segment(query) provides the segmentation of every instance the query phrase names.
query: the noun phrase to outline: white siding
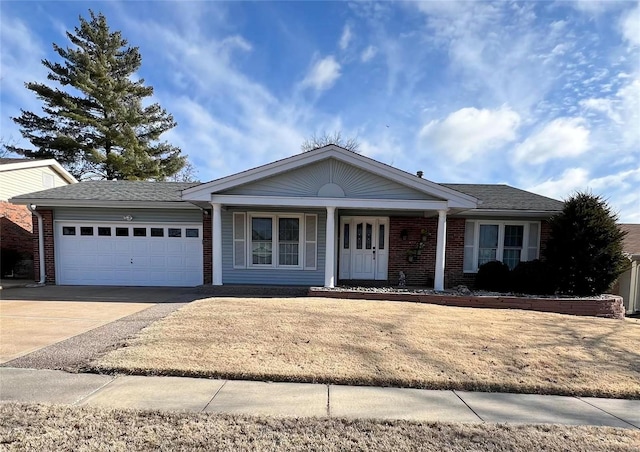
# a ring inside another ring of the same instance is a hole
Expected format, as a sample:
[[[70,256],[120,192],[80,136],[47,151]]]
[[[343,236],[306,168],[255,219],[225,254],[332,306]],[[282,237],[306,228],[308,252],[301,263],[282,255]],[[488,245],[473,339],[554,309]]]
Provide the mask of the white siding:
[[[37,168],[26,168],[0,172],[0,200],[5,201],[12,197],[24,194],[40,191],[51,188],[67,185],[69,183],[56,172],[49,167],[39,167]],[[48,184],[52,180],[53,185]]]

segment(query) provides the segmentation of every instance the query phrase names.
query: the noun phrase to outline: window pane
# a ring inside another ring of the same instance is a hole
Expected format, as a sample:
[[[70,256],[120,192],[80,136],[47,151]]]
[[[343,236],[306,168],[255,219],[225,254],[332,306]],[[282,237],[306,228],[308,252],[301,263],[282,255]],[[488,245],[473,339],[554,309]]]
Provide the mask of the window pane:
[[[367,223],[366,226],[366,239],[365,248],[367,249],[371,249],[372,247],[372,225]]]
[[[299,256],[299,243],[279,243],[279,265],[290,266],[297,266],[299,262],[298,256]]]
[[[133,228],[133,235],[137,237],[145,237],[147,233],[147,232],[146,228]]]
[[[479,249],[478,262],[478,266],[488,262],[496,260],[497,256],[498,238],[498,225],[480,225]]]
[[[76,228],[74,227],[63,227],[63,235],[76,235]]]
[[[299,219],[295,218],[280,218],[278,222],[279,226],[278,234],[279,238],[279,265],[287,266],[297,266],[299,262]]]
[[[81,235],[84,236],[92,236],[94,235],[94,231],[93,227],[81,227],[80,230]]]
[[[272,265],[272,245],[271,241],[258,241],[260,242],[252,241],[252,263],[258,265]]]
[[[524,226],[520,225],[505,225],[504,247],[516,247],[521,248],[523,243],[523,238]]]
[[[171,237],[178,238],[182,236],[182,230],[179,228],[168,228],[168,237]]]
[[[479,248],[497,248],[498,242],[498,225],[480,225],[480,231]]]
[[[358,223],[356,227],[356,248],[358,249],[362,249],[362,245],[363,225],[362,223]]]
[[[150,236],[153,237],[163,237],[164,235],[164,229],[162,228],[151,228],[150,231]]]
[[[479,251],[479,255],[478,266],[479,266],[487,262],[493,261],[496,260],[497,255],[496,254],[496,249],[492,249],[486,248],[488,249],[480,249]]]
[[[116,227],[116,236],[128,236],[129,234],[129,229],[125,227]]]
[[[385,246],[385,226],[386,225],[383,224],[379,225],[379,248],[380,250],[384,250]]]
[[[98,227],[98,235],[101,236],[111,236],[111,228],[109,227]]]
[[[503,253],[503,262],[512,270],[517,266],[520,261],[521,255],[521,249],[505,249]]]
[[[194,228],[189,228],[185,229],[185,235],[186,237],[195,238],[199,237],[199,230]]]
[[[272,218],[262,218],[254,217],[251,222],[252,228],[252,241],[251,245],[252,253],[252,263],[255,265],[272,265]]]
[[[260,241],[272,240],[272,218],[252,218],[252,239]]]
[[[279,241],[292,241],[299,242],[299,219],[295,218],[279,218]]]
[[[350,231],[350,225],[348,224],[344,224],[343,239],[343,248],[345,249],[349,249]]]

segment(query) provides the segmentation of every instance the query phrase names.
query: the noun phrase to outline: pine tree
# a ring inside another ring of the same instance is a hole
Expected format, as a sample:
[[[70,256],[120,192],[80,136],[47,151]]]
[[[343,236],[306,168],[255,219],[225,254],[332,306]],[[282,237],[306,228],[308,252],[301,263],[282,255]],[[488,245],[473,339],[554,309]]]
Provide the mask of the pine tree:
[[[12,118],[20,127],[23,137],[30,141],[35,150],[8,146],[10,151],[32,158],[55,158],[71,173],[78,178],[94,178],[144,180],[162,180],[175,174],[185,165],[186,159],[178,148],[158,140],[164,132],[176,126],[174,118],[156,103],[145,107],[142,101],[153,94],[153,87],[145,86],[143,79],[135,80],[131,76],[141,67],[141,56],[137,47],[128,47],[120,32],[110,32],[105,15],[89,10],[90,21],[80,17],[80,26],[75,28],[75,33],[66,32],[73,46],[65,48],[53,44],[54,51],[63,59],[62,63],[42,59],[42,64],[49,70],[48,79],[60,85],[54,88],[42,83],[31,82],[24,85],[43,101],[43,116],[22,109],[20,117]]]
[[[566,201],[562,212],[550,219],[551,235],[547,243],[546,256],[547,262],[555,277],[559,292],[572,295],[587,296],[605,292],[626,267],[627,260],[624,256],[622,243],[625,233],[618,227],[617,217],[601,197],[586,193],[578,193]]]

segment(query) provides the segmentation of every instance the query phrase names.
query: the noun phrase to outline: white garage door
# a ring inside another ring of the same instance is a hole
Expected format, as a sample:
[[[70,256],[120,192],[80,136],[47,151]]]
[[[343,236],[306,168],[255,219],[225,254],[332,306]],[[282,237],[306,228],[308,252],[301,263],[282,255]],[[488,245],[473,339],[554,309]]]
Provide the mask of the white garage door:
[[[118,224],[100,223],[84,224],[80,222],[58,222],[56,226],[55,246],[56,250],[56,275],[57,283],[63,285],[114,285],[137,286],[195,286],[203,283],[202,225],[196,224]]]

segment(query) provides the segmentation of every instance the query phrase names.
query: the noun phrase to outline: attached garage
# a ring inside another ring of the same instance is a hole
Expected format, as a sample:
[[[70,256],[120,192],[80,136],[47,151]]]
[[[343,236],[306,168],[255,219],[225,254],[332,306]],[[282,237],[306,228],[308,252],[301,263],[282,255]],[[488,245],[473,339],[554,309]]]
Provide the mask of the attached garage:
[[[149,286],[194,287],[210,282],[211,216],[209,203],[194,203],[182,201],[181,191],[198,183],[131,181],[87,181],[21,196],[19,202],[28,206],[34,213],[34,231],[40,239],[34,253],[36,257],[34,267],[42,282],[64,285]]]
[[[202,224],[149,224],[56,222],[56,282],[63,285],[112,285],[135,286],[195,286],[203,283],[203,267]]]

